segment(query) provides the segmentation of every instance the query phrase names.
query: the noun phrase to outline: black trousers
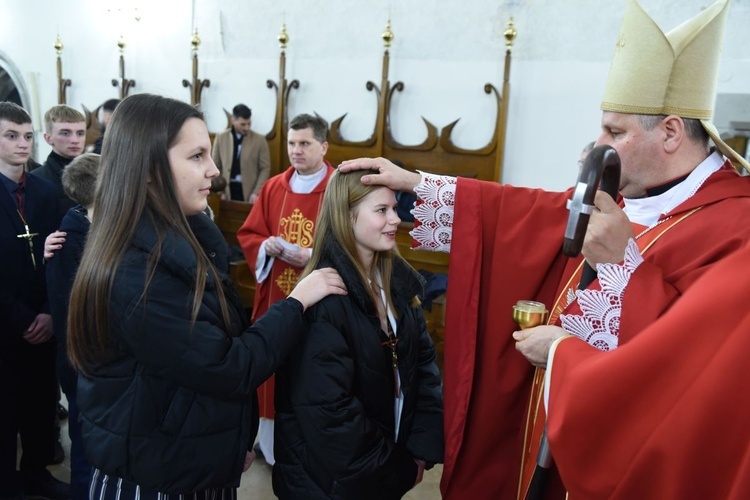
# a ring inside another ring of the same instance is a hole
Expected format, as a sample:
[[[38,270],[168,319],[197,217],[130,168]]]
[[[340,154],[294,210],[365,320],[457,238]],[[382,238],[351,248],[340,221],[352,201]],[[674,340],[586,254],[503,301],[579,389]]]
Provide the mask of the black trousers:
[[[23,453],[20,464],[21,476],[31,478],[38,474],[43,473],[53,457],[55,437],[55,421],[58,393],[57,381],[55,371],[55,346],[54,339],[42,344],[33,345],[23,341],[15,346],[2,345],[0,355],[0,496],[10,496],[19,492],[21,487],[16,469],[17,455],[17,437],[20,432]]]

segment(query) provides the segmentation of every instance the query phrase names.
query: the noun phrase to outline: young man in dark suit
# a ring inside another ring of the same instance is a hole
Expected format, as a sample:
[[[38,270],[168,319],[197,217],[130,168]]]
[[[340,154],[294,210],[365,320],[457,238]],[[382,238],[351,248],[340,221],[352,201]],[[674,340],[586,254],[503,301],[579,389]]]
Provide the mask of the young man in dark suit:
[[[24,166],[30,157],[33,134],[30,117],[24,109],[12,103],[0,101],[0,246],[3,256],[0,268],[0,398],[3,408],[0,412],[0,499],[23,499],[24,495],[59,500],[70,498],[70,486],[53,477],[45,466],[51,461],[55,439],[55,414],[57,406],[57,383],[55,375],[55,346],[52,337],[52,322],[48,306],[43,257],[44,239],[54,229],[59,220],[57,191],[51,183],[25,173]],[[16,471],[17,451],[17,436],[20,432],[23,451],[19,472]]]

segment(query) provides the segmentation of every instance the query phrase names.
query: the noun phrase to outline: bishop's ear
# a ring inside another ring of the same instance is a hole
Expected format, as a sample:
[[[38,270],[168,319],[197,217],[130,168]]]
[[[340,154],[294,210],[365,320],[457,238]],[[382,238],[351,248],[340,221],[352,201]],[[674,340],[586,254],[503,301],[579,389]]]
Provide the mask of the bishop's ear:
[[[669,115],[663,119],[660,125],[664,133],[664,143],[665,151],[669,153],[674,153],[685,139],[685,123],[683,119],[675,115]]]

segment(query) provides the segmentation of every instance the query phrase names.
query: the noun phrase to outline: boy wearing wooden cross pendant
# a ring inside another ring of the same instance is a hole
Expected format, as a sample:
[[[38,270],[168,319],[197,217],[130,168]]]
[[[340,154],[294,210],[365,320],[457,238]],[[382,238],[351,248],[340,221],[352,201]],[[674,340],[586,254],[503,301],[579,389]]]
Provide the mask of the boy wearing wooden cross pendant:
[[[30,117],[24,109],[12,103],[0,101],[0,245],[3,257],[0,263],[0,404],[3,409],[0,413],[0,498],[21,498],[25,496],[41,496],[55,500],[70,498],[69,486],[54,478],[45,467],[51,461],[55,439],[55,415],[57,404],[57,383],[55,375],[55,347],[52,338],[52,323],[49,311],[42,254],[45,239],[59,221],[58,199],[54,186],[48,182],[25,173],[24,165],[30,157],[33,135]],[[23,450],[20,471],[16,472],[17,450],[17,436],[20,432]]]

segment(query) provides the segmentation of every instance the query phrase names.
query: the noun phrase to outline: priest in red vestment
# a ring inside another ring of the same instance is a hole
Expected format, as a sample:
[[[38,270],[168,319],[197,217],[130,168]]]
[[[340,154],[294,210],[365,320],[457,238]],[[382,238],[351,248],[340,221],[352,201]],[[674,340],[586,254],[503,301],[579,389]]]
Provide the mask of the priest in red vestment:
[[[270,179],[263,187],[245,222],[238,232],[238,239],[250,267],[255,271],[256,283],[252,316],[253,320],[263,315],[274,302],[285,299],[297,283],[299,274],[309,260],[313,246],[315,225],[327,183],[334,169],[324,158],[328,145],[327,141],[328,125],[321,117],[301,113],[291,121],[288,136],[288,154],[292,164],[286,171]],[[258,389],[260,418],[259,441],[261,453],[270,465],[274,464],[273,452],[274,382],[272,377]]]
[[[601,193],[596,198],[582,252],[592,266],[602,265],[598,278],[583,291],[576,292],[583,258],[569,259],[561,251],[567,214],[566,203],[572,192],[554,193],[468,179],[408,173],[381,159],[360,159],[342,163],[341,169],[372,168],[381,174],[363,177],[363,182],[385,184],[393,189],[414,190],[421,200],[414,211],[416,222],[412,235],[418,248],[451,252],[446,316],[444,385],[446,456],[441,488],[445,499],[513,499],[525,496],[546,418],[541,400],[545,379],[518,353],[568,331],[578,338],[564,342],[586,344],[605,352],[627,343],[664,314],[707,271],[750,241],[750,227],[739,215],[750,209],[750,179],[739,176],[731,164],[747,166],[747,162],[721,140],[711,122],[720,50],[728,0],[721,0],[666,35],[634,0],[628,0],[623,25],[602,104],[602,130],[596,144],[614,146],[622,161],[619,204]],[[524,331],[516,346],[511,310],[518,299],[544,302],[550,310],[550,324],[564,327]],[[553,467],[545,498],[565,498],[566,487]],[[640,388],[632,387],[632,396],[637,399]],[[553,440],[552,456],[558,451]]]

